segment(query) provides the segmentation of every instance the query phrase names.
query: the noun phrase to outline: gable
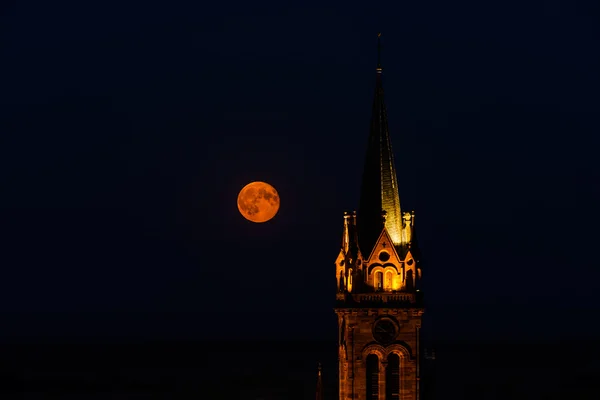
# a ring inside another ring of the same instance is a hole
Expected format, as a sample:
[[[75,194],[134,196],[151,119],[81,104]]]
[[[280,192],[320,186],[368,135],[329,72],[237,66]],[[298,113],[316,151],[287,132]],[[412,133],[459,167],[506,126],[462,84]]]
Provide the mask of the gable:
[[[404,261],[408,267],[416,267],[416,260],[411,251],[409,249],[404,256]]]
[[[384,228],[376,242],[374,247],[368,259],[369,266],[374,263],[383,264],[393,264],[400,268],[401,260],[394,246],[390,236],[386,228]]]

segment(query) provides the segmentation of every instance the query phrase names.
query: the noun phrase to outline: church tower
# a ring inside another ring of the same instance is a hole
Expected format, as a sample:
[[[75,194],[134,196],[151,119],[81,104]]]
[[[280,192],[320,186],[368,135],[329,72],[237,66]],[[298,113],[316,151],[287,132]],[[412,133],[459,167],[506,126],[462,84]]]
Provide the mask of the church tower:
[[[382,80],[382,66],[378,59],[373,107],[361,189],[358,212],[345,212],[343,218],[343,231],[341,248],[335,263],[337,287],[335,311],[338,317],[339,335],[339,400],[355,399],[362,400],[420,400],[420,344],[419,340],[422,316],[424,311],[420,287],[421,273],[414,226],[415,212],[401,212],[398,182],[388,125]]]

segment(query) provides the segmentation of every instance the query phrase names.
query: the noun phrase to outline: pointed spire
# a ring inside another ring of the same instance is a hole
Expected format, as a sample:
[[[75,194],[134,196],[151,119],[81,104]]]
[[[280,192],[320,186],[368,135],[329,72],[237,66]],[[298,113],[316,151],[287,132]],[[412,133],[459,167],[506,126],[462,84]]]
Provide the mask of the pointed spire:
[[[378,33],[378,58],[377,69],[378,73],[381,73],[382,69],[381,62],[381,33],[382,32]]]
[[[398,246],[404,244],[402,238],[402,215],[398,190],[397,178],[390,136],[388,129],[387,112],[384,100],[384,94],[382,82],[381,53],[381,34],[378,34],[378,64],[370,130],[363,174],[358,217],[358,229],[359,245],[365,255],[370,253],[384,226],[386,227],[394,245]],[[386,217],[385,222],[381,221],[382,211],[386,211]]]
[[[349,247],[350,253],[355,260],[359,257],[360,251],[358,238],[357,227],[357,212],[353,210],[351,214],[350,227],[350,245]]]
[[[352,216],[349,212],[344,212],[343,238],[342,239],[342,250],[344,253],[344,255],[347,255],[349,250],[350,242],[350,220]]]
[[[323,395],[322,376],[322,371],[321,364],[319,361],[318,366],[318,374],[316,392],[316,400],[323,400]]]

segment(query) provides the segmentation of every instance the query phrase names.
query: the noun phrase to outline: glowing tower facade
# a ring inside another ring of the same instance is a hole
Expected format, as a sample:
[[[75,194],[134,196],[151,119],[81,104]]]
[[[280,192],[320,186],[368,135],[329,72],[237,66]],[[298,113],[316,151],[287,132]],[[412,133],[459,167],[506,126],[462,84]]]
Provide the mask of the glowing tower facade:
[[[344,400],[350,399],[367,400],[420,400],[420,333],[422,316],[424,311],[420,287],[421,273],[414,225],[415,213],[401,211],[398,183],[388,126],[382,81],[382,67],[378,61],[371,123],[363,174],[358,213],[344,213],[342,243],[335,265],[337,288],[335,311],[338,317],[339,337],[339,399]]]

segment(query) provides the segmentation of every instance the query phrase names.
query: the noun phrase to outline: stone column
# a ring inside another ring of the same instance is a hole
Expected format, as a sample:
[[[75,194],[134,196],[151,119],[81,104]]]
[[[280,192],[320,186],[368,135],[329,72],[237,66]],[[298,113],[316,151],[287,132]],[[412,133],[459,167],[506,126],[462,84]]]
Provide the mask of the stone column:
[[[381,361],[380,359],[379,376],[379,400],[385,400],[386,392],[386,379],[388,363],[387,360],[383,359]]]

